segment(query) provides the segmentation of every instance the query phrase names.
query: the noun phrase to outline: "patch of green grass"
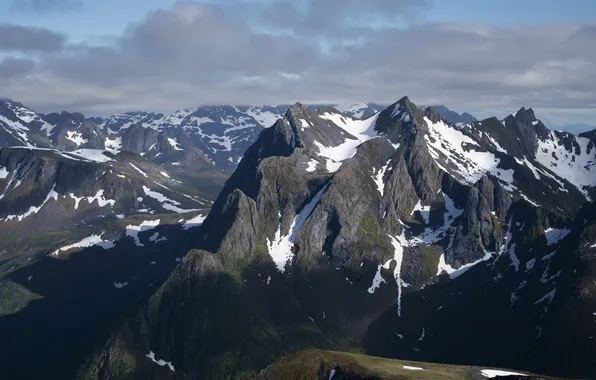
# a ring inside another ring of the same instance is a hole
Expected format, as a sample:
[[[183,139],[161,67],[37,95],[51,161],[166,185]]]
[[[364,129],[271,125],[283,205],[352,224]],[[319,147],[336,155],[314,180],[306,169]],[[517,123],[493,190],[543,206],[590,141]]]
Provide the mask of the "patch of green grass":
[[[383,233],[379,224],[375,216],[371,213],[365,213],[361,220],[357,231],[356,238],[358,249],[366,255],[370,252],[379,251],[386,253],[393,252],[393,247],[388,237]]]
[[[434,246],[419,246],[420,256],[420,270],[416,278],[417,282],[421,284],[424,283],[432,278],[436,275],[438,263],[442,252],[441,248]]]
[[[2,280],[0,283],[0,316],[2,316],[16,313],[26,307],[28,303],[36,299],[42,298],[41,296],[35,293],[31,292],[27,289],[19,284],[6,280]]]
[[[425,380],[429,379],[438,380],[470,380],[483,378],[480,372],[481,368],[429,363],[404,361],[344,352],[337,352],[317,350],[307,350],[283,358],[269,367],[259,375],[255,375],[254,379],[265,380],[300,380],[327,379],[331,370],[336,369],[337,378],[355,378],[373,380]],[[423,370],[414,370],[403,367],[405,366],[421,368]]]

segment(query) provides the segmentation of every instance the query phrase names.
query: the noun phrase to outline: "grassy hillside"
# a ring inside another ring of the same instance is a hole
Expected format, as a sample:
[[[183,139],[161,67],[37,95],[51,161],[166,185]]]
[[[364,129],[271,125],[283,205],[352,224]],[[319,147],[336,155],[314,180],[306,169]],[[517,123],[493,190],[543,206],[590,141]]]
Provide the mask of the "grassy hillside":
[[[335,371],[331,379],[336,380],[350,379],[355,380],[359,379],[366,380],[415,380],[422,379],[445,380],[477,380],[489,378],[481,372],[487,368],[413,362],[395,360],[350,353],[314,350],[307,350],[283,358],[267,368],[253,378],[256,380],[312,380],[316,379],[329,380],[333,369]],[[528,374],[528,376],[520,376],[500,377],[504,379],[517,379],[534,380],[543,379],[547,380],[551,378]]]

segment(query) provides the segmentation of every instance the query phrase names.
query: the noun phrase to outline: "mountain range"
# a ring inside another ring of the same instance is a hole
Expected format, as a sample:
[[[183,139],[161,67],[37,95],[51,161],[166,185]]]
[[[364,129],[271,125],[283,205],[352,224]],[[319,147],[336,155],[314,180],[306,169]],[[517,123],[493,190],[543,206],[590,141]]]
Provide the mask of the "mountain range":
[[[596,130],[576,135],[548,130],[529,108],[504,118],[476,121],[470,114],[459,115],[443,107],[418,107],[406,97],[388,106],[369,104],[336,107],[295,105],[270,107],[211,106],[166,115],[134,112],[93,119],[75,113],[39,114],[13,101],[0,102],[0,251],[1,334],[10,344],[2,345],[0,371],[9,378],[104,379],[207,379],[252,378],[283,356],[311,348],[369,354],[402,360],[510,368],[564,377],[595,377],[596,265]]]

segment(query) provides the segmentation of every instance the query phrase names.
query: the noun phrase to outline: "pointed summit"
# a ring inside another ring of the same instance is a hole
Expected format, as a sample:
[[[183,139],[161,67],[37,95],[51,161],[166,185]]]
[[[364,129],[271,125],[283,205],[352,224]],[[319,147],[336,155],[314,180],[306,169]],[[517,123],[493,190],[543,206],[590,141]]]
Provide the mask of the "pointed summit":
[[[534,112],[531,108],[526,109],[525,107],[521,107],[514,115],[514,116],[517,120],[522,122],[529,123],[535,120],[536,120],[536,118]]]

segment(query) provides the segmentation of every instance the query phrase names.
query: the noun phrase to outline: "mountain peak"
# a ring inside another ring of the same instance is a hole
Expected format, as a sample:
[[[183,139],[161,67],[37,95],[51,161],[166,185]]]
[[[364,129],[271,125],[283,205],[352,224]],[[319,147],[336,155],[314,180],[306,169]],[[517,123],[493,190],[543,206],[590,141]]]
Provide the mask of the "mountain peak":
[[[526,109],[525,107],[521,107],[514,115],[514,117],[518,120],[525,122],[530,122],[536,120],[536,118],[533,109],[531,108]]]

